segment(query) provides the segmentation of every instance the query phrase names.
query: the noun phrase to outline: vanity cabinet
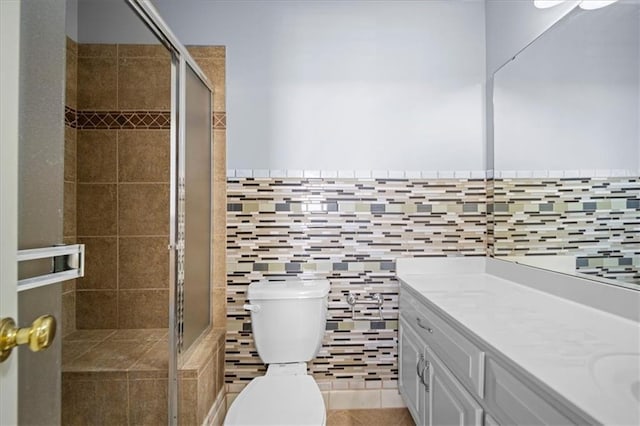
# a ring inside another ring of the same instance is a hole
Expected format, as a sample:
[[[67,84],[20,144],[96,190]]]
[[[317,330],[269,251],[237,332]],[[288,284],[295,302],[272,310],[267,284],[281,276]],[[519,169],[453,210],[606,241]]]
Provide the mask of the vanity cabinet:
[[[451,319],[440,313],[421,296],[405,288],[403,282],[400,295],[399,336],[399,391],[418,426],[441,426],[448,425],[471,426],[528,425],[573,425],[594,424],[592,420],[574,407],[560,402],[561,397],[536,383],[535,379],[499,353],[487,346],[479,337],[466,332]]]
[[[400,322],[399,333],[400,337],[399,342],[399,387],[408,408],[415,421],[417,426],[426,425],[428,420],[428,392],[425,383],[428,383],[428,375],[425,382],[425,374],[428,374],[425,353],[426,343],[413,328],[407,325],[401,317]]]
[[[458,425],[463,426],[481,426],[483,411],[481,407],[446,367],[416,330],[401,316],[400,321],[400,332],[399,359],[400,364],[399,387],[409,410],[418,426]]]

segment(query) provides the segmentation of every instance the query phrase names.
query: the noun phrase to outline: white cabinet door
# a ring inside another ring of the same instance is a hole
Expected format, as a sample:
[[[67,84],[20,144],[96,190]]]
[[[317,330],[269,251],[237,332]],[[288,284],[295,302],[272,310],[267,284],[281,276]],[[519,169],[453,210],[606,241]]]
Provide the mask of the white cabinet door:
[[[451,425],[460,426],[480,426],[484,423],[482,418],[483,412],[482,408],[449,371],[431,350],[427,350],[427,359],[429,363],[428,373],[429,381],[429,405],[431,408],[429,414],[429,420],[428,424],[431,426],[447,426]]]
[[[428,406],[425,402],[427,401],[425,386],[423,384],[421,376],[425,366],[425,357],[424,357],[426,345],[416,332],[407,323],[401,316],[399,328],[399,389],[404,401],[418,426],[426,424],[427,419],[426,410]]]

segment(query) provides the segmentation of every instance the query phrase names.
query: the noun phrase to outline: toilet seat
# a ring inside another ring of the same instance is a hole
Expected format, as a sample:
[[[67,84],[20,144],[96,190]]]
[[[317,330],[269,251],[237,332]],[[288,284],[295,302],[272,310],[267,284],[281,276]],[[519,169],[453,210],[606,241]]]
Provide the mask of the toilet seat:
[[[291,425],[300,426],[304,425],[325,426],[326,412],[323,398],[317,385],[312,376],[306,375],[267,375],[254,378],[233,402],[227,414],[224,422],[224,426],[264,426],[268,425],[279,426]]]

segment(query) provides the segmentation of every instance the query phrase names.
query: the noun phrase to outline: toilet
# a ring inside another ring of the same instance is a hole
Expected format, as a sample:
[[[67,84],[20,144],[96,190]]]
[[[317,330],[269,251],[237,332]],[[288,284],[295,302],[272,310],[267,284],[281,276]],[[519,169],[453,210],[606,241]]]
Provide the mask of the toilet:
[[[316,382],[307,372],[307,362],[313,359],[319,351],[325,330],[329,288],[328,280],[308,280],[292,279],[283,281],[264,281],[250,284],[248,291],[248,303],[243,307],[251,312],[252,332],[259,356],[268,367],[266,374],[253,379],[236,398],[229,409],[224,422],[224,426],[267,426],[304,425],[325,426],[326,412],[323,398]]]

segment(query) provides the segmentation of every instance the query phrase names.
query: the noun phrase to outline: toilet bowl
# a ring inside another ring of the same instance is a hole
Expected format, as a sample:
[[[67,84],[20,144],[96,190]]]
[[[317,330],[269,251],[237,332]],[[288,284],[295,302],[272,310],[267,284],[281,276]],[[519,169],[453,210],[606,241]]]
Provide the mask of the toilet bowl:
[[[274,375],[268,371],[266,375],[253,379],[234,401],[229,410],[225,419],[225,426],[255,426],[262,425],[283,426],[287,425],[296,426],[301,425],[318,426],[324,426],[326,421],[326,411],[322,395],[313,377],[305,373],[298,375]],[[306,365],[302,364],[302,368],[306,369]]]
[[[224,426],[265,426],[269,425],[288,426],[298,426],[303,425],[324,426],[326,421],[326,410],[321,392],[312,376],[307,374],[307,362],[314,358],[320,349],[325,329],[329,287],[328,280],[287,280],[283,281],[266,281],[250,284],[248,292],[249,303],[244,307],[251,312],[252,330],[258,353],[268,367],[266,375],[255,378],[242,390],[230,407],[224,421]]]

